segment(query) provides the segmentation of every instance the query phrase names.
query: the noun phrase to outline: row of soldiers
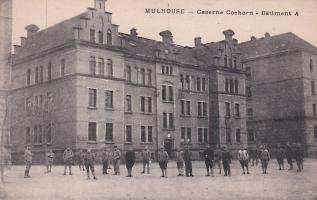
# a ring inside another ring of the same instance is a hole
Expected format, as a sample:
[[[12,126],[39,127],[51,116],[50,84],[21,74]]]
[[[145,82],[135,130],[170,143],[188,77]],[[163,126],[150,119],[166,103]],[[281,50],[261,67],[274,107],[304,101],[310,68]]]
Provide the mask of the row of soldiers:
[[[218,144],[214,150],[209,145],[202,153],[203,159],[204,157],[207,172],[206,176],[213,176],[213,170],[214,166],[218,166],[220,175],[222,166],[226,177],[231,175],[230,165],[232,158],[230,151],[225,147],[220,147]],[[96,160],[95,154],[89,149],[84,153],[81,149],[76,157],[69,146],[63,153],[63,158],[65,166],[64,169],[64,174],[65,176],[68,168],[70,176],[72,174],[71,168],[74,160],[77,160],[80,170],[87,172],[87,177],[90,178],[90,171],[94,179],[96,179],[94,167]],[[290,170],[293,170],[292,160],[294,157],[298,166],[298,171],[303,171],[303,159],[301,147],[298,143],[292,147],[288,143],[284,149],[281,145],[278,145],[277,155],[277,159],[279,166],[279,170],[284,169],[284,158],[285,156],[290,165]],[[175,159],[178,171],[178,176],[182,176],[186,175],[188,177],[193,176],[193,169],[192,165],[193,155],[188,145],[185,150],[177,149],[175,153]],[[120,175],[120,163],[122,155],[121,151],[115,145],[113,151],[103,150],[101,154],[102,168],[102,174],[108,174],[108,170],[112,161],[115,175]],[[242,174],[249,174],[249,163],[252,158],[246,148],[238,150],[238,159],[241,165],[243,171]],[[270,158],[270,154],[265,145],[261,145],[260,150],[257,150],[256,157],[260,159],[263,173],[267,174],[267,168]],[[161,177],[167,177],[167,166],[169,159],[169,155],[162,146],[158,153],[158,162],[162,173]],[[132,171],[135,161],[135,153],[131,147],[125,154],[125,161],[128,174],[127,177],[132,177]],[[150,173],[151,154],[148,147],[141,152],[143,167],[143,171],[140,173]],[[25,177],[28,178],[32,162],[32,154],[28,145],[24,155],[26,164]],[[47,154],[47,173],[50,173],[54,158],[54,153],[50,149]],[[185,168],[185,174],[184,171],[184,166]]]

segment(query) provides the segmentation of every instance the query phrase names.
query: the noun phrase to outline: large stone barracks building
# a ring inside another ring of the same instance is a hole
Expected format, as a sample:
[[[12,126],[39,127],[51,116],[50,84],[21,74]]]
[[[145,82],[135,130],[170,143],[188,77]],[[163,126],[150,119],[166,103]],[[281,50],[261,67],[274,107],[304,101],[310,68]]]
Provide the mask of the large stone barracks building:
[[[316,48],[308,44],[292,34],[286,34],[264,38],[240,44],[233,36],[234,32],[230,30],[223,31],[224,41],[203,44],[200,37],[195,38],[195,47],[186,47],[174,44],[172,33],[167,30],[160,33],[162,40],[158,41],[140,37],[134,27],[129,34],[118,32],[119,26],[111,23],[112,14],[105,10],[105,0],[94,0],[96,6],[77,16],[40,31],[36,25],[26,26],[27,38],[21,37],[21,45],[16,45],[11,75],[12,87],[10,98],[10,125],[13,162],[17,163],[22,161],[23,152],[26,145],[31,145],[35,156],[35,162],[43,162],[45,149],[52,148],[60,161],[62,152],[68,145],[75,150],[90,148],[97,150],[118,145],[123,151],[131,147],[138,151],[147,147],[154,153],[163,145],[172,157],[174,149],[190,146],[196,157],[209,144],[220,144],[234,150],[246,145],[264,142],[269,145],[275,145],[275,140],[283,143],[297,141],[316,147],[317,128],[316,107],[313,96],[309,93],[311,84],[316,77],[313,64],[316,60]],[[294,85],[285,82],[286,90],[272,86],[272,90],[263,88],[262,78],[277,83],[282,82],[281,77],[294,80]],[[309,51],[302,50],[285,52],[283,48],[295,39],[299,41],[293,45],[305,44]],[[277,136],[280,130],[276,128],[273,136],[272,128],[278,123],[291,131],[281,131],[282,136]],[[278,117],[283,118],[288,113],[287,120],[280,122]],[[269,48],[262,49],[268,43],[275,43]],[[245,100],[252,90],[252,99]],[[316,115],[311,114],[312,106]],[[298,120],[295,125],[290,120]],[[277,110],[276,105],[285,112]]]

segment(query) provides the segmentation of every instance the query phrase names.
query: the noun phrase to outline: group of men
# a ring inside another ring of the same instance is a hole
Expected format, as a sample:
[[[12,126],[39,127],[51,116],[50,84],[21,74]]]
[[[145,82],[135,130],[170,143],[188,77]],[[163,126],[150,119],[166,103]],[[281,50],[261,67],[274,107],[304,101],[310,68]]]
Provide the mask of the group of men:
[[[223,166],[224,176],[231,176],[230,163],[231,165],[232,156],[229,150],[225,147],[221,148],[218,144],[214,150],[209,146],[200,154],[204,159],[207,173],[206,176],[214,176],[213,171],[214,166],[217,166],[220,174]],[[90,171],[94,179],[96,179],[94,166],[96,161],[96,155],[89,149],[84,153],[81,149],[76,156],[69,146],[63,153],[64,169],[64,175],[66,175],[67,169],[68,167],[69,175],[72,175],[71,168],[75,159],[78,163],[80,171],[86,171],[88,180],[90,177]],[[293,158],[297,162],[298,171],[303,171],[303,156],[302,149],[300,144],[293,144],[293,147],[288,143],[284,149],[281,145],[278,145],[276,156],[279,166],[279,170],[284,170],[284,158],[286,158],[290,166],[289,170],[293,170]],[[193,155],[188,145],[184,150],[176,149],[175,156],[178,172],[178,176],[193,177],[193,166],[192,168]],[[120,163],[122,155],[121,151],[115,145],[113,151],[109,151],[105,148],[101,154],[102,170],[102,174],[108,174],[108,170],[112,161],[114,171],[114,175],[120,175]],[[247,148],[243,148],[238,151],[238,159],[241,165],[242,170],[242,174],[250,174],[249,169],[249,164],[250,160],[254,165],[254,161],[249,155]],[[269,151],[265,145],[261,145],[259,152],[257,149],[256,159],[260,158],[263,174],[266,174],[269,161],[271,157]],[[162,173],[161,177],[167,178],[167,167],[169,159],[169,155],[162,146],[158,152],[157,159]],[[127,170],[127,177],[132,177],[132,171],[136,157],[133,149],[129,148],[125,155],[125,162]],[[143,168],[142,175],[146,172],[150,174],[151,153],[147,147],[141,153]],[[29,173],[32,162],[32,153],[29,146],[25,150],[24,156],[26,165],[25,178],[30,178]],[[55,154],[50,150],[47,151],[46,158],[47,173],[50,173],[54,159]]]

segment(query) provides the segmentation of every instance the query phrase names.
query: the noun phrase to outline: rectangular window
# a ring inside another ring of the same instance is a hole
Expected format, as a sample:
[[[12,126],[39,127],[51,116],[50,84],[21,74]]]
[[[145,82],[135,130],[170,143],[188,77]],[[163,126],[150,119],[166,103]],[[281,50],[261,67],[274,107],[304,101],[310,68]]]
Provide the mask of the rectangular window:
[[[39,82],[43,82],[43,78],[44,72],[43,66],[40,66],[40,71],[39,78]]]
[[[100,44],[103,44],[103,31],[98,31],[98,39]]]
[[[38,144],[42,144],[42,137],[43,133],[42,130],[43,132],[42,127],[40,124],[38,127]]]
[[[249,79],[251,76],[251,67],[245,67],[246,75]]]
[[[187,128],[187,142],[191,143],[192,139],[191,132],[191,128]]]
[[[225,92],[227,92],[228,94],[229,90],[229,79],[226,78],[225,81]]]
[[[185,85],[187,90],[190,90],[190,80],[189,75],[186,75],[185,81]]]
[[[186,113],[187,115],[191,115],[190,101],[186,101]]]
[[[141,96],[141,112],[145,112],[145,97],[143,96]]]
[[[104,59],[102,58],[98,58],[98,65],[99,71],[99,75],[104,76],[104,67],[105,69],[104,63]]]
[[[185,115],[185,100],[180,100],[181,110],[181,115]]]
[[[314,70],[313,60],[311,58],[310,60],[310,72],[313,72]]]
[[[317,140],[317,126],[314,126],[314,138],[316,142]]]
[[[47,74],[47,80],[50,81],[52,77],[52,63],[50,62],[48,63]]]
[[[31,81],[31,71],[29,68],[27,71],[27,85],[30,85]]]
[[[226,102],[225,101],[226,113],[226,117],[230,117],[230,103]]]
[[[163,115],[163,128],[165,128],[166,130],[167,126],[167,113],[164,112]]]
[[[94,89],[89,88],[89,107],[96,107],[97,101],[97,91],[98,90]]]
[[[232,60],[233,59],[229,58],[229,65],[231,69],[233,66]]]
[[[152,70],[150,69],[148,69],[148,85],[151,86],[152,84]]]
[[[96,75],[96,61],[95,57],[91,56],[89,60],[89,71],[90,75]]]
[[[241,133],[240,129],[236,129],[236,143],[241,143]]]
[[[173,68],[174,67],[170,66],[170,73],[168,74],[173,75]]]
[[[203,129],[202,128],[198,128],[198,141],[199,143],[203,143]]]
[[[207,103],[205,102],[202,103],[203,109],[202,107],[203,115],[203,116],[207,116]]]
[[[198,108],[197,107],[198,111],[198,113],[197,111],[198,115],[198,116],[202,116],[202,102],[198,102],[197,104]]]
[[[51,144],[52,142],[52,128],[51,124],[48,124],[46,128],[46,140],[47,144]]]
[[[230,144],[231,144],[231,129],[230,128],[226,128],[226,142]]]
[[[181,88],[184,89],[184,78],[183,74],[180,74],[180,80]]]
[[[202,91],[205,92],[206,90],[206,79],[204,78],[202,78]]]
[[[316,95],[315,88],[315,81],[311,81],[311,93],[312,95]]]
[[[173,86],[168,86],[169,94],[169,101],[173,101],[174,99],[173,93],[174,94],[173,90]]]
[[[235,88],[235,94],[238,94],[239,93],[239,89],[238,80],[236,79],[234,84]]]
[[[173,113],[169,113],[169,128],[172,129],[174,128],[174,118]]]
[[[246,93],[247,97],[252,97],[252,93],[251,88],[252,87],[248,86],[246,88]]]
[[[208,129],[206,128],[204,128],[204,143],[208,143]]]
[[[112,77],[113,75],[113,63],[111,59],[107,59],[107,69],[106,76]]]
[[[47,109],[51,108],[51,107],[53,100],[53,94],[51,92],[47,92],[46,103]]]
[[[152,134],[153,130],[152,126],[148,126],[148,142],[153,142],[153,132]]]
[[[126,73],[126,81],[131,82],[132,78],[131,74],[132,75],[131,67],[130,66],[126,66],[126,71],[125,69]]]
[[[316,116],[316,104],[313,104],[313,116]]]
[[[26,141],[25,139],[26,144],[30,144],[31,142],[31,132],[30,127],[26,127]]]
[[[105,140],[111,142],[113,141],[113,123],[106,123],[106,127]]]
[[[39,76],[38,78],[39,74],[39,69],[37,66],[35,69],[35,83],[38,83],[39,81]]]
[[[224,66],[227,67],[228,65],[227,55],[226,57],[225,55],[224,60]]]
[[[240,105],[239,104],[235,104],[235,115],[236,117],[240,117]]]
[[[39,106],[39,101],[38,96],[35,96],[34,98],[34,102],[35,108],[38,108]]]
[[[181,130],[181,142],[185,142],[186,128],[182,127]]]
[[[234,57],[234,69],[237,69],[237,57]]]
[[[197,91],[201,91],[201,80],[198,76],[197,79],[196,83]]]
[[[249,129],[248,132],[248,141],[253,142],[255,141],[255,137],[253,129]]]
[[[164,85],[162,85],[162,100],[165,101],[167,100],[166,95],[166,86]]]
[[[94,29],[90,29],[90,42],[96,43],[95,42],[95,30]]]
[[[33,133],[33,142],[34,144],[38,144],[38,130],[37,126],[34,126]]]
[[[148,113],[152,113],[152,97],[148,97],[147,100],[148,98]]]
[[[132,140],[132,126],[131,125],[127,125],[126,128],[126,142],[130,142],[131,144]]]
[[[146,127],[145,126],[141,126],[141,142],[146,142]]]
[[[234,83],[233,79],[230,79],[229,82],[230,89],[230,93],[234,93]]]
[[[145,76],[145,69],[143,68],[141,68],[141,80],[143,85],[145,85],[145,79],[146,81]]]
[[[113,91],[107,90],[105,90],[105,108],[108,108],[113,109]]]
[[[126,111],[131,112],[132,112],[132,99],[131,95],[126,95]]]
[[[165,66],[163,64],[161,67],[161,73],[164,74],[165,74]]]
[[[95,141],[97,140],[96,131],[96,122],[89,122],[88,125],[88,141]]]
[[[65,59],[62,59],[61,62],[60,71],[61,69],[61,76],[65,76]]]

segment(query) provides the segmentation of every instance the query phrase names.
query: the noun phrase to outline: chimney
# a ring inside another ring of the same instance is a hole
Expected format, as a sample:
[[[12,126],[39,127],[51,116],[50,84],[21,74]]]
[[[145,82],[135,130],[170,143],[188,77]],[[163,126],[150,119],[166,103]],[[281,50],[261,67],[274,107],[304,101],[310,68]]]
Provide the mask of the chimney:
[[[256,37],[255,36],[251,36],[250,40],[251,38],[251,41],[255,41],[256,39]]]
[[[194,39],[195,47],[201,47],[202,42],[202,38],[200,37],[195,37]]]
[[[94,8],[98,11],[105,12],[105,4],[107,0],[94,0],[95,6]]]
[[[265,35],[265,38],[269,38],[270,36],[271,35],[267,32],[263,35]]]
[[[163,31],[158,34],[161,36],[162,36],[162,42],[165,44],[172,44],[173,42],[173,38],[172,33],[168,30],[164,31]]]
[[[225,40],[228,41],[232,40],[232,36],[235,34],[233,30],[230,29],[228,30],[223,31],[223,33],[225,36]]]
[[[132,28],[130,31],[130,36],[134,37],[135,38],[136,38],[138,34],[136,28]]]
[[[20,37],[21,41],[21,46],[24,46],[27,40],[28,39],[24,37]]]
[[[26,26],[25,28],[27,32],[27,38],[31,37],[31,36],[39,30],[39,27],[33,24]]]

